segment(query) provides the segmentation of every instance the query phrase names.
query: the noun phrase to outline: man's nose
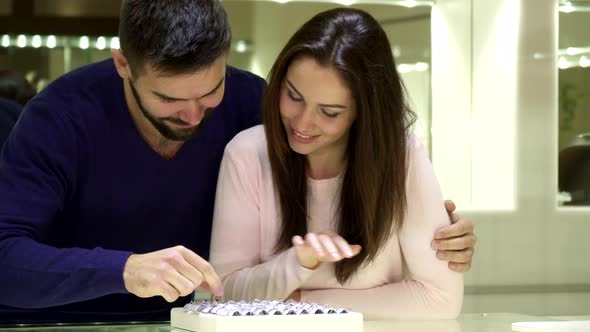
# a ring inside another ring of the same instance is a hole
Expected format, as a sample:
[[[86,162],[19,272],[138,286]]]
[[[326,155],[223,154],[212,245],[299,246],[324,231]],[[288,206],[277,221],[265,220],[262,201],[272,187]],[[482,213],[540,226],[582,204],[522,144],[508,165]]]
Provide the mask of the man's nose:
[[[202,120],[206,109],[206,107],[195,102],[190,102],[187,106],[185,110],[180,113],[180,119],[189,124],[194,126],[199,124]]]

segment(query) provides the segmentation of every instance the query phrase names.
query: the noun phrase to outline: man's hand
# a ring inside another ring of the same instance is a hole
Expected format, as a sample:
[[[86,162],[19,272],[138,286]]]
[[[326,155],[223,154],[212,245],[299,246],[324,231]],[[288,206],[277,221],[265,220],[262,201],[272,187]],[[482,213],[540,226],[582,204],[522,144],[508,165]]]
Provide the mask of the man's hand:
[[[301,236],[293,236],[292,243],[295,247],[299,264],[308,269],[314,269],[324,262],[336,262],[346,258],[350,258],[358,254],[361,249],[361,245],[351,245],[341,237],[333,232],[324,232],[320,233],[307,233],[304,240]]]
[[[223,295],[223,289],[221,281],[209,263],[205,260],[190,250],[182,246],[178,246],[144,254],[134,254],[129,257],[125,265],[123,275],[126,289],[131,293],[143,298],[161,296],[168,302],[173,302],[182,296],[190,295],[198,287],[207,292],[217,295]]]
[[[472,258],[474,254],[474,248],[477,238],[474,232],[474,224],[470,220],[461,218],[458,214],[453,213],[456,208],[454,202],[450,200],[445,200],[445,206],[452,224],[436,231],[432,244],[432,248],[437,250],[437,257],[442,260],[449,261],[448,267],[452,270],[458,272],[466,272],[470,270]]]

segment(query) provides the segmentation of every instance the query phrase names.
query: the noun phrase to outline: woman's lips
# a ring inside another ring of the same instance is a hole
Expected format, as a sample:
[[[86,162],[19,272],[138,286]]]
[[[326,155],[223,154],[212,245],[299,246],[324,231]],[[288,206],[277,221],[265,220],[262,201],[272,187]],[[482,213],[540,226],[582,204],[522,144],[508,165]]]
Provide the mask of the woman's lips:
[[[299,143],[304,144],[308,144],[314,142],[320,136],[318,135],[315,136],[305,135],[293,129],[291,129],[291,137],[296,141]]]

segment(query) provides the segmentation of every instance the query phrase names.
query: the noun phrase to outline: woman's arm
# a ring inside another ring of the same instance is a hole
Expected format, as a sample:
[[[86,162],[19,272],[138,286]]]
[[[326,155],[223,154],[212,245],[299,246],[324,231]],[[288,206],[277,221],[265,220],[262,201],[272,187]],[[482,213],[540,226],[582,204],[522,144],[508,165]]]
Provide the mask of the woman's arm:
[[[412,139],[409,143],[411,147],[407,184],[407,215],[399,235],[400,245],[408,270],[408,279],[374,288],[361,290],[333,289],[301,292],[301,300],[343,306],[362,313],[369,318],[424,319],[451,319],[456,317],[461,310],[463,295],[463,278],[461,273],[454,272],[448,269],[446,262],[437,259],[431,245],[433,235],[438,228],[448,224],[449,220],[444,207],[442,195],[431,165],[420,142]]]
[[[286,250],[264,263],[261,263],[261,229],[269,229],[261,226],[263,223],[278,222],[274,220],[261,220],[260,201],[271,202],[272,198],[262,199],[263,191],[263,181],[271,178],[262,176],[260,172],[262,162],[255,144],[260,144],[259,140],[251,137],[252,129],[237,136],[226,148],[220,170],[216,194],[216,203],[214,215],[211,249],[211,264],[224,281],[224,300],[285,299],[307,279],[313,271],[300,267],[293,248]]]

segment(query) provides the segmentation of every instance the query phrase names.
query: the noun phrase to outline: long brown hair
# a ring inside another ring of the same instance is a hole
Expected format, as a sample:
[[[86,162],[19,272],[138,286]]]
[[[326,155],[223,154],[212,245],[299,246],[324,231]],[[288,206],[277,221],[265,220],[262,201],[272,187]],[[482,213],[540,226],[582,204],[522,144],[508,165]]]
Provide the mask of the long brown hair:
[[[351,127],[347,149],[347,165],[343,179],[339,209],[338,234],[352,244],[360,244],[363,249],[357,256],[335,263],[335,274],[340,283],[347,282],[364,263],[373,261],[393,232],[397,232],[402,225],[406,210],[406,196],[405,192],[408,131],[415,118],[406,101],[403,85],[398,75],[388,38],[378,22],[366,12],[349,8],[337,8],[317,14],[294,34],[280,53],[269,74],[269,82],[263,98],[263,118],[272,172],[281,210],[282,226],[275,248],[276,252],[290,248],[293,235],[304,236],[307,232],[308,208],[306,157],[293,151],[289,146],[285,130],[281,121],[279,105],[281,88],[290,64],[296,59],[305,56],[312,57],[322,65],[337,70],[350,89],[356,105],[357,116]]]

